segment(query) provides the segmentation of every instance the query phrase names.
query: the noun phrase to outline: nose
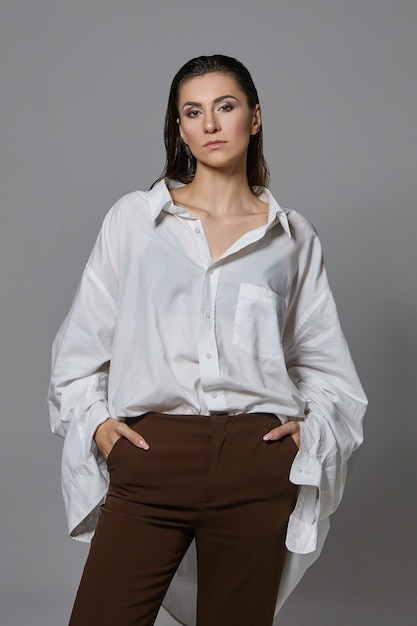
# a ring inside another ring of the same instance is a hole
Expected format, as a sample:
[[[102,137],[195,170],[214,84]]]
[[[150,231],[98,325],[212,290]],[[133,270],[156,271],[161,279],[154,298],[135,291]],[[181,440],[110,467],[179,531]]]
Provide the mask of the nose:
[[[216,133],[219,129],[219,125],[216,116],[211,113],[210,114],[206,114],[204,122],[204,132],[208,134]]]

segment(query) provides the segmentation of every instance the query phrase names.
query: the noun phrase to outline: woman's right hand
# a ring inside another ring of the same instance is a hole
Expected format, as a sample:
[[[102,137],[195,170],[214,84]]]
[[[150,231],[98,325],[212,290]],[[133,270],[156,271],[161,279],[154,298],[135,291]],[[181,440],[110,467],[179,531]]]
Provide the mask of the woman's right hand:
[[[99,425],[94,434],[94,440],[106,460],[111,450],[120,437],[124,437],[134,445],[145,450],[149,450],[149,445],[140,434],[136,432],[125,423],[119,420],[109,417],[106,421]]]

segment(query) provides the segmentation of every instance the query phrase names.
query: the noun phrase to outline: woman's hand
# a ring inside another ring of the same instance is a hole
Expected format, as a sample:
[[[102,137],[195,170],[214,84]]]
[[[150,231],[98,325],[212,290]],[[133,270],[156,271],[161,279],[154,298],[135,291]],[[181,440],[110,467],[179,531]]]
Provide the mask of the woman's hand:
[[[140,434],[136,432],[125,423],[113,418],[108,418],[105,422],[98,426],[96,430],[93,438],[104,457],[106,460],[111,450],[120,437],[124,437],[134,445],[145,450],[149,450],[149,445]]]
[[[263,436],[263,441],[274,441],[278,440],[287,435],[291,435],[298,448],[300,448],[300,427],[298,421],[293,420],[279,426],[273,429]]]

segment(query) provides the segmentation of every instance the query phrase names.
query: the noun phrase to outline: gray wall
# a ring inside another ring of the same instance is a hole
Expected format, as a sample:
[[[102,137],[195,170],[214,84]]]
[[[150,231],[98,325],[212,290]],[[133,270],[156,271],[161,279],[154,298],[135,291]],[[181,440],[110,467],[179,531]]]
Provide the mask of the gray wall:
[[[416,614],[416,429],[415,408],[416,348],[417,183],[416,160],[416,47],[417,3],[413,0],[211,0],[204,3],[185,0],[70,0],[2,0],[0,8],[0,83],[1,313],[1,395],[2,413],[0,447],[1,516],[0,622],[2,626],[65,626],[87,548],[67,538],[59,482],[61,440],[50,435],[45,400],[49,371],[50,343],[67,309],[105,212],[119,196],[134,189],[147,188],[160,173],[163,163],[162,124],[169,83],[179,66],[194,55],[221,52],[239,57],[250,69],[260,92],[273,190],[281,204],[299,210],[314,222],[320,233],[341,319],[370,401],[365,444],[354,461],[344,500],[333,520],[333,528],[320,562],[309,572],[282,612],[281,626],[297,624],[325,626],[412,625]],[[172,623],[166,616],[160,617],[160,626]]]

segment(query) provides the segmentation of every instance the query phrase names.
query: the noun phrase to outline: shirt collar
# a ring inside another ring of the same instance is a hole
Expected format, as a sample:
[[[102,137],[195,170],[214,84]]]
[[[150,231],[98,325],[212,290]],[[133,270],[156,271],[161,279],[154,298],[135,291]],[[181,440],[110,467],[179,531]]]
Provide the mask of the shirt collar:
[[[153,221],[156,221],[162,211],[175,212],[173,209],[174,205],[169,190],[180,187],[184,184],[177,181],[169,179],[161,179],[149,192],[149,200],[151,217]],[[267,229],[271,227],[278,220],[286,234],[291,238],[291,232],[287,216],[285,212],[280,206],[273,196],[269,189],[264,188],[259,197],[268,204],[269,208],[268,216]]]
[[[156,221],[162,211],[170,207],[173,203],[169,190],[170,189],[181,186],[181,183],[167,179],[162,179],[149,190],[149,200],[151,217],[153,221]]]
[[[288,236],[291,237],[291,232],[286,212],[281,207],[275,199],[269,189],[264,188],[259,196],[261,200],[262,200],[268,204],[269,208],[267,227],[267,229],[271,227],[275,222],[277,218],[283,229]]]

